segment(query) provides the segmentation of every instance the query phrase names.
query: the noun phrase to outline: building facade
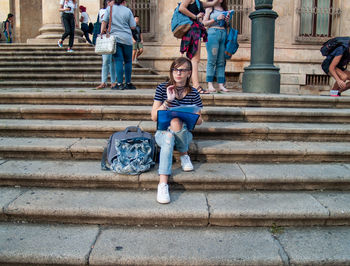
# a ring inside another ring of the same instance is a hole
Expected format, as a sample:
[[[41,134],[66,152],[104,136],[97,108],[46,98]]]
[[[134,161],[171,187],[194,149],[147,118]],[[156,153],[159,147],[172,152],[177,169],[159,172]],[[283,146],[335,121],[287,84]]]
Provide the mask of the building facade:
[[[275,48],[274,53],[275,65],[280,68],[281,80],[281,93],[302,94],[322,94],[329,90],[332,81],[323,72],[320,66],[323,59],[319,51],[321,44],[330,38],[336,36],[348,36],[350,31],[350,1],[346,0],[274,0],[272,9],[277,12],[279,16],[276,20],[275,31]],[[179,51],[180,41],[173,36],[170,29],[170,22],[174,8],[180,0],[127,0],[128,6],[140,17],[143,34],[146,42],[142,61],[145,65],[152,66],[161,73],[167,73],[171,60],[177,56],[181,56]],[[5,18],[7,12],[15,13],[15,43],[55,43],[63,31],[58,10],[59,0],[0,0],[1,16]],[[233,26],[239,30],[239,41],[240,47],[235,55],[227,62],[226,71],[227,80],[231,87],[239,87],[245,67],[249,65],[250,55],[250,40],[251,22],[249,18],[250,12],[254,11],[254,0],[227,0],[229,9],[234,9]],[[85,5],[92,21],[96,20],[97,13],[102,4],[103,0],[78,0],[78,4]],[[205,82],[206,60],[206,53],[205,44],[202,44],[202,49],[200,69],[200,81]]]

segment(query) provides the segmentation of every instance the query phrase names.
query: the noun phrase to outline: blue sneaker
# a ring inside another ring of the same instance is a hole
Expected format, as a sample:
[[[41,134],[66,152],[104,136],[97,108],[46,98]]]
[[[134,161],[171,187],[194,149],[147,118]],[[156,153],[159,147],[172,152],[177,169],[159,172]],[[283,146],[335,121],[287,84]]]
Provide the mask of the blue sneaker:
[[[74,52],[74,50],[72,49],[67,49],[67,52],[72,53],[70,52]]]
[[[59,40],[58,43],[58,47],[62,48],[63,46],[62,42]]]

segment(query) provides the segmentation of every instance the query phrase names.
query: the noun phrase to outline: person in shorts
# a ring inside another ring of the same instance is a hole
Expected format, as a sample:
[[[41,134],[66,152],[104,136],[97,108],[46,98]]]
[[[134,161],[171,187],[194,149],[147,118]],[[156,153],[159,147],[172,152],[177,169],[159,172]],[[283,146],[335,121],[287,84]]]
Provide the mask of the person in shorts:
[[[347,66],[350,61],[350,42],[347,47],[342,45],[334,49],[327,57],[322,64],[322,68],[326,74],[332,76],[336,81],[333,86],[329,94],[334,97],[338,97],[342,95],[340,94],[350,88],[350,82],[350,71],[347,70]]]
[[[133,31],[132,29],[133,41],[133,51],[132,60],[136,62],[138,57],[143,53],[143,39],[141,31],[141,27],[139,25],[139,16],[135,15],[136,28]]]

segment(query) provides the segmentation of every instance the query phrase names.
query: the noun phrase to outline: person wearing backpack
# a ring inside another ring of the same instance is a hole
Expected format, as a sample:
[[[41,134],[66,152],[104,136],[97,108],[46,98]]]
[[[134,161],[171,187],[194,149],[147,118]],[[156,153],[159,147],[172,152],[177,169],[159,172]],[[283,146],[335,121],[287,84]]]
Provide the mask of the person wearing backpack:
[[[345,42],[340,42],[335,44],[333,49],[326,52],[323,51],[324,48],[321,48],[321,52],[327,55],[326,59],[322,62],[322,68],[326,74],[332,76],[336,81],[333,86],[329,94],[334,97],[338,97],[342,95],[340,94],[350,88],[350,82],[350,72],[346,69],[348,64],[350,61],[350,41]]]
[[[197,90],[200,94],[209,94],[209,92],[201,87],[199,81],[199,76],[198,71],[200,59],[201,45],[201,38],[205,43],[207,40],[207,35],[206,30],[202,24],[202,20],[204,16],[205,8],[212,7],[220,0],[214,0],[211,2],[204,2],[197,0],[182,0],[178,10],[183,14],[189,17],[193,22],[189,31],[185,35],[182,39],[181,43],[180,52],[185,53],[186,51],[186,56],[191,60],[193,68],[192,77],[192,84]]]
[[[81,23],[81,30],[83,31],[86,41],[91,45],[93,45],[92,41],[90,40],[89,33],[89,26],[88,24],[89,20],[89,16],[87,12],[86,11],[86,7],[81,5],[79,7],[79,11],[81,14],[80,20],[79,20]]]
[[[13,14],[9,13],[7,17],[7,19],[4,23],[4,33],[6,40],[7,43],[12,43],[12,28],[14,16]]]
[[[228,12],[226,16],[222,13],[227,10],[227,5],[226,0],[220,0],[214,7],[206,8],[204,17],[203,22],[204,26],[208,27],[208,41],[206,44],[207,56],[206,80],[208,83],[208,88],[209,92],[217,92],[213,85],[214,77],[216,74],[216,79],[219,86],[219,91],[224,92],[228,92],[224,85],[225,83],[225,67],[226,63],[225,56],[225,46],[227,35],[227,31],[226,27],[228,24],[230,19],[230,15]],[[212,2],[214,0],[208,0],[208,2]]]
[[[174,148],[180,152],[181,168],[185,171],[192,171],[193,167],[188,152],[190,143],[192,140],[192,134],[187,128],[187,124],[177,117],[170,120],[170,126],[165,130],[156,130],[155,139],[160,148],[159,165],[158,173],[160,178],[157,193],[157,202],[165,204],[170,202],[170,198],[168,184],[168,178],[171,174],[173,153]],[[169,82],[161,83],[156,89],[151,115],[152,119],[155,123],[158,119],[158,111],[163,110],[168,110],[169,107],[188,106],[195,106],[200,110],[203,106],[199,93],[195,88],[190,85],[190,81],[192,73],[192,64],[190,60],[184,57],[181,57],[174,60],[169,71],[170,78]],[[199,110],[196,124],[199,126],[202,122],[201,114]]]

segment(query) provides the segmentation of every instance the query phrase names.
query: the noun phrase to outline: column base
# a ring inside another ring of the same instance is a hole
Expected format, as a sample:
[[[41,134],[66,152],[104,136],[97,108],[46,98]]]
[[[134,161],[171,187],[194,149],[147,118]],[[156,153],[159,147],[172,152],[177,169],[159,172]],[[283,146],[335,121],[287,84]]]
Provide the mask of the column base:
[[[280,79],[279,68],[272,65],[273,66],[250,66],[245,68],[244,70],[242,86],[243,92],[250,93],[259,93],[276,94],[280,94]]]
[[[40,35],[33,39],[27,39],[27,43],[30,44],[57,44],[57,42],[61,37],[64,32],[64,27],[60,24],[47,24],[40,28],[39,31]],[[75,39],[74,37],[75,42],[80,43],[84,43],[85,39],[82,37],[83,33],[81,29],[76,28],[75,31]],[[64,41],[67,45],[68,43],[68,38]]]

